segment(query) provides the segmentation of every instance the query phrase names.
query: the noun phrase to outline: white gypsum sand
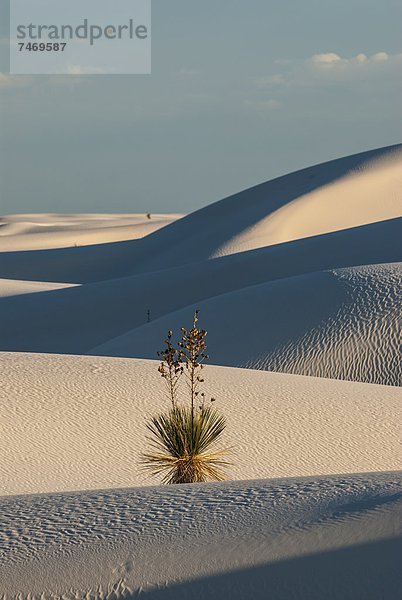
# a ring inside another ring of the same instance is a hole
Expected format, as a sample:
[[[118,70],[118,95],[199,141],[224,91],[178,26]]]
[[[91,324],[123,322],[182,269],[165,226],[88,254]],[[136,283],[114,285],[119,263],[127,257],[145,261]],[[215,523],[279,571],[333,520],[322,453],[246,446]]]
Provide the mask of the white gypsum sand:
[[[124,276],[188,264],[224,255],[229,255],[290,242],[297,239],[305,239],[388,220],[401,216],[402,145],[357,154],[310,167],[261,184],[219,201],[179,219],[171,218],[174,222],[143,238],[85,248],[59,248],[38,252],[4,252],[0,266],[0,277],[80,283]],[[286,222],[296,223],[290,231],[284,231],[282,211],[286,211]],[[337,185],[341,185],[339,192],[334,191]],[[352,264],[367,264],[362,261]],[[315,216],[312,222],[311,210]]]
[[[153,358],[158,343],[169,329],[180,331],[181,323],[189,323],[196,308],[200,309],[204,326],[208,331],[210,347],[209,356],[213,364],[244,367],[372,383],[400,385],[402,381],[399,353],[399,335],[398,324],[400,313],[398,298],[402,273],[401,262],[319,272],[247,287],[202,301],[147,324],[91,350],[89,354]]]
[[[194,303],[251,286],[307,273],[343,267],[395,262],[400,261],[402,252],[397,239],[402,220],[394,219],[339,232],[266,248],[161,271],[99,281],[52,293],[5,300],[0,302],[1,348],[19,351],[34,351],[82,354],[111,339],[146,323],[148,308],[153,320]],[[68,257],[77,277],[70,278],[70,283],[80,283],[83,269],[88,270],[94,265],[87,256],[77,265],[72,257]],[[94,258],[105,251],[104,261],[108,260],[107,251],[110,245],[95,247]],[[60,256],[53,256],[53,270],[63,265]],[[37,253],[29,253],[24,260],[31,265]],[[51,280],[51,275],[46,269],[40,276]],[[16,329],[24,334],[16,338]],[[129,263],[128,254],[124,262]]]
[[[394,146],[335,160],[275,179],[187,215],[86,215],[8,215],[0,221],[0,514],[0,596],[3,600],[147,598],[151,600],[185,599],[282,600],[392,600],[402,594],[399,566],[402,480],[400,369],[398,359],[398,299],[401,270],[401,146]],[[169,329],[189,325],[194,308],[201,308],[200,325],[206,327],[212,365],[206,366],[206,389],[229,420],[222,444],[233,448],[227,483],[153,488],[159,482],[141,468],[140,457],[146,446],[146,419],[167,405],[155,355]]]
[[[164,384],[157,371],[158,361],[133,360],[112,358],[0,353],[0,368],[5,383],[0,389],[2,420],[0,438],[1,472],[0,495],[134,486],[157,483],[141,469],[139,462],[147,434],[145,424],[149,415],[167,406]],[[222,443],[234,449],[228,474],[231,479],[263,478],[396,470],[402,467],[399,427],[402,415],[399,389],[391,387],[259,371],[209,366],[205,370],[207,389],[218,401],[218,406],[228,418],[227,432]]]
[[[3,253],[0,269],[17,278],[21,269],[35,280],[85,284],[62,289],[44,289],[42,294],[7,295],[0,300],[1,349],[7,350],[82,354],[86,353],[145,358],[155,358],[155,343],[173,323],[180,326],[196,305],[203,310],[212,343],[212,361],[216,364],[240,366],[341,379],[397,385],[401,380],[397,352],[397,295],[400,276],[401,244],[397,238],[402,222],[395,217],[401,212],[399,181],[401,152],[397,146],[325,163],[257,187],[198,211],[140,240],[67,249]],[[257,239],[253,250],[244,251],[235,241],[249,230],[250,217],[256,222],[249,234],[283,209],[306,205],[307,190],[320,196],[322,205],[327,207],[327,195],[342,184],[342,203],[329,199],[336,231],[328,232],[327,209],[316,214],[317,235],[299,230],[302,239],[274,244],[267,232],[263,249]],[[234,253],[216,259],[211,244],[230,245]],[[199,261],[155,271],[151,269],[166,265],[166,255],[174,252],[176,262]],[[238,329],[244,344],[234,345],[229,334]],[[174,244],[181,239],[187,240],[186,252]],[[198,261],[199,244],[207,253]],[[93,222],[84,214],[81,225]],[[153,322],[148,324],[148,311]]]
[[[66,284],[50,282],[30,281],[26,281],[6,279],[2,279],[0,282],[0,298],[14,297],[26,294],[32,294],[36,292],[42,292],[69,288],[75,286],[75,284]]]
[[[214,203],[190,214],[142,240],[134,251],[137,259],[128,272],[142,272],[193,263],[205,259],[234,254],[330,233],[395,218],[401,216],[402,170],[402,144],[346,157],[310,167],[261,184]]]
[[[151,233],[181,217],[183,215],[163,214],[148,215],[144,214],[74,214],[62,215],[52,214],[25,214],[5,215],[0,218],[0,252],[23,251],[92,245],[106,243],[137,239],[141,238]]]
[[[151,600],[181,600],[264,599],[290,600],[294,598],[343,600],[397,598],[401,588],[399,569],[401,549],[400,524],[402,509],[402,481],[398,473],[267,480],[118,490],[13,497],[0,499],[1,522],[0,575],[3,598],[88,599],[145,598]]]

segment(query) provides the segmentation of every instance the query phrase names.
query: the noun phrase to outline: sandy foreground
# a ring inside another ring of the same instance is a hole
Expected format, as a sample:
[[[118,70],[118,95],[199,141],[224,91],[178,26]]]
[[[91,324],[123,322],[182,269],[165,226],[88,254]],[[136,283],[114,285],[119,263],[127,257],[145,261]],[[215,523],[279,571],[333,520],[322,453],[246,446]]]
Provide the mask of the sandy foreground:
[[[399,558],[402,550],[401,370],[399,365],[402,198],[401,146],[394,146],[339,159],[281,177],[187,215],[14,215],[0,218],[0,503],[0,599],[97,599],[136,598],[165,599],[394,600],[402,595]],[[162,487],[142,470],[139,457],[146,447],[146,419],[167,405],[155,358],[168,329],[189,324],[194,308],[201,309],[201,325],[208,329],[211,363],[206,369],[207,393],[215,397],[228,422],[223,443],[231,450],[228,482]]]
[[[114,358],[1,353],[0,366],[7,385],[0,393],[2,418],[0,441],[2,460],[0,578],[4,598],[213,598],[262,598],[372,598],[397,596],[400,584],[398,553],[401,549],[402,483],[399,426],[402,417],[399,390],[395,387],[259,371],[209,366],[204,373],[229,421],[224,445],[232,448],[228,483],[154,488],[138,462],[146,443],[145,423],[150,410],[158,410],[166,404],[163,383],[159,378],[156,361]],[[372,472],[366,475],[349,475],[361,471]]]
[[[0,576],[3,588],[3,598],[82,598],[217,599],[313,598],[360,599],[398,598],[401,590],[399,573],[401,545],[402,484],[397,473],[253,481],[135,489],[13,497],[0,499],[3,532],[0,553]]]

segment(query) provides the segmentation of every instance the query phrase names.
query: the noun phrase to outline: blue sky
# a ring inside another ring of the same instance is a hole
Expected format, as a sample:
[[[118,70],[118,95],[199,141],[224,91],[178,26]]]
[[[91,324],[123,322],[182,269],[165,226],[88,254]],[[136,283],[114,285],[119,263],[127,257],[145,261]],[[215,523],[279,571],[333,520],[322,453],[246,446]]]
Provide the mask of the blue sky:
[[[189,212],[252,185],[296,169],[344,155],[399,142],[401,137],[401,107],[402,43],[400,33],[402,6],[400,0],[338,0],[334,3],[323,0],[152,0],[152,76],[11,76],[7,74],[7,2],[0,0],[2,27],[0,45],[0,213],[23,212]]]

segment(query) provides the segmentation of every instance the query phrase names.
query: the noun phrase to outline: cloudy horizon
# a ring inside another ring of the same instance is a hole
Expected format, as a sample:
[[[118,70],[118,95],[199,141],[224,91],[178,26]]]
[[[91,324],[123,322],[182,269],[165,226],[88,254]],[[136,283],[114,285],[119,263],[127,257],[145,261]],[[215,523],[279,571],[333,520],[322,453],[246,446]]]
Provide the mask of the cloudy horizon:
[[[374,1],[342,0],[335,5],[316,0],[275,2],[222,0],[218,6],[210,0],[200,2],[152,0],[153,75],[86,75],[80,64],[71,65],[71,76],[9,76],[7,66],[7,3],[1,0],[0,126],[1,130],[0,213],[44,212],[189,212],[240,190],[294,170],[350,154],[398,143],[402,134],[400,115],[402,55],[399,29],[402,13],[400,3],[386,0],[380,5]]]

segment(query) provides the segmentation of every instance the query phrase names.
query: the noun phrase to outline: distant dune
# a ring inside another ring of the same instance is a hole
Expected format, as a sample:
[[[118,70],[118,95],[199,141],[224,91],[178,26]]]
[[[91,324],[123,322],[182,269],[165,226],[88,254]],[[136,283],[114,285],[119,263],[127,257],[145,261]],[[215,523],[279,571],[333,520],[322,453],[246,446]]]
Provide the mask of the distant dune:
[[[90,354],[155,358],[155,350],[170,328],[179,333],[182,324],[191,323],[191,316],[196,307],[200,309],[202,324],[208,331],[210,346],[210,359],[213,364],[226,365],[356,381],[394,385],[402,385],[399,351],[400,333],[398,325],[400,316],[399,287],[402,277],[402,262],[320,272],[248,287],[212,298],[163,317],[92,350]]]
[[[82,246],[122,241],[141,238],[174,221],[183,215],[166,215],[160,214],[150,215],[150,219],[146,214],[67,214],[43,214],[25,214],[7,215],[0,217],[0,252],[11,251],[23,251]]]
[[[402,253],[396,240],[402,223],[402,219],[388,221],[253,251],[202,262],[191,267],[185,266],[174,269],[78,286],[73,288],[11,297],[0,299],[0,348],[4,350],[49,352],[82,354],[90,351],[97,346],[146,323],[148,308],[153,321],[171,312],[216,296],[273,280],[325,269],[370,263],[386,263],[400,260]],[[8,286],[17,285],[10,280]]]
[[[402,195],[402,144],[367,152],[316,165],[261,184],[215,203],[193,213],[148,237],[138,249],[140,259],[136,265],[136,271],[166,268],[215,257],[254,249],[376,222],[401,216]]]
[[[374,383],[400,385],[397,346],[397,298],[402,257],[401,180],[401,146],[394,146],[318,165],[242,192],[183,218],[154,216],[169,225],[140,239],[70,248],[52,248],[58,236],[75,233],[109,235],[130,223],[133,230],[149,226],[145,215],[104,215],[27,215],[9,218],[2,228],[18,234],[0,237],[10,241],[48,235],[47,250],[0,252],[0,275],[8,278],[0,288],[0,350],[46,352],[154,358],[158,342],[168,328],[182,326],[196,306],[200,309],[213,346],[211,357],[213,363]],[[48,224],[49,234],[38,234]],[[22,231],[31,222],[32,233]],[[147,323],[149,310],[152,323]]]
[[[75,286],[75,284],[69,284],[55,283],[32,281],[27,281],[7,279],[0,279],[0,298],[14,297],[26,294],[32,294],[38,292],[55,291],[53,290],[70,288]]]
[[[0,267],[0,277],[79,283],[115,278],[153,270],[159,270],[290,241],[355,227],[401,216],[402,144],[366,152],[317,165],[264,183],[217,202],[177,220],[174,214],[171,224],[141,239],[130,239],[117,243],[101,243],[97,246],[50,249],[34,252],[3,252]],[[102,241],[107,241],[104,227]],[[42,239],[43,248],[48,248],[47,243]],[[134,222],[140,217],[134,214]]]

